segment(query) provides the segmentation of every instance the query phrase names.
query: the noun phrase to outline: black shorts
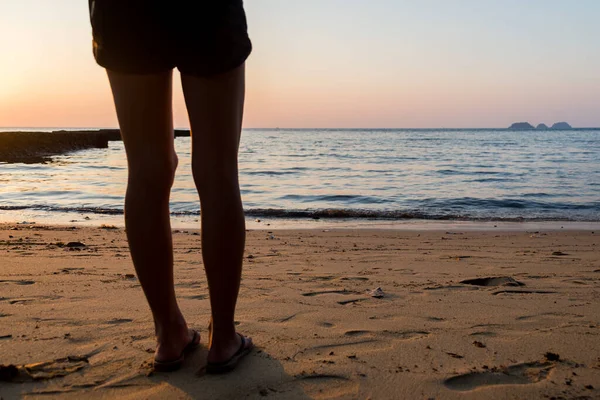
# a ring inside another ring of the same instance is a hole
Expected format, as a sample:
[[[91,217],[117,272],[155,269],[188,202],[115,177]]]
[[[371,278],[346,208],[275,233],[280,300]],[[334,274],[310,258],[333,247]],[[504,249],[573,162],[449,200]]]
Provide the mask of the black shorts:
[[[142,74],[164,72],[176,67],[183,73],[201,76],[207,76],[226,72],[243,64],[253,49],[248,35],[246,19],[242,0],[89,0],[90,18],[92,26],[94,55],[98,64],[110,70],[126,73]]]

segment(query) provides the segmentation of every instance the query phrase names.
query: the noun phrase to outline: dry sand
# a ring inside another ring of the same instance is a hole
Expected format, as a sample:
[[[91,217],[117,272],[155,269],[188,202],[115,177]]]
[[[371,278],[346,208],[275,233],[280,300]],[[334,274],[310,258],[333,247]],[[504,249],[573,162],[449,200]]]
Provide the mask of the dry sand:
[[[183,369],[171,374],[152,373],[150,363],[154,346],[152,320],[132,268],[123,229],[80,228],[0,225],[0,364],[17,366],[19,373],[11,382],[0,382],[0,398],[97,398],[152,399],[183,398],[213,399],[260,398],[302,399],[317,398],[380,399],[600,399],[600,232],[583,231],[515,232],[457,232],[358,230],[250,231],[237,318],[239,331],[252,336],[258,348],[230,375],[210,376],[201,374],[208,350],[203,346],[187,359]],[[203,273],[198,231],[175,231],[176,290],[189,324],[201,330],[204,344],[209,316],[206,281]],[[473,282],[487,286],[460,283],[468,278],[507,277]],[[381,287],[384,298],[370,297],[366,291]],[[68,242],[80,242],[86,246],[67,247]]]

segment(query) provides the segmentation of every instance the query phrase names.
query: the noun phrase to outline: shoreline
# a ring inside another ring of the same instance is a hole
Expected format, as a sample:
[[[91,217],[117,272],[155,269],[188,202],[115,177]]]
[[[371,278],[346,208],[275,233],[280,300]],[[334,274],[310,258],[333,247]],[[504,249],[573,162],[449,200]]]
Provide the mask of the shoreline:
[[[204,375],[209,302],[198,231],[174,229],[175,285],[181,308],[191,327],[201,330],[202,346],[187,358],[182,370],[170,374],[154,373],[149,366],[154,348],[152,321],[129,256],[124,229],[0,224],[0,364],[13,365],[20,371],[16,382],[0,382],[0,392],[4,397],[101,398],[242,398],[305,399],[388,398],[485,399],[599,398],[600,360],[592,349],[600,348],[600,255],[600,232],[562,230],[545,232],[483,230],[413,231],[366,229],[248,230],[243,274],[236,316],[237,330],[253,337],[257,347],[232,374],[221,377]],[[368,293],[380,287],[384,297],[376,299]]]
[[[420,219],[406,220],[332,219],[296,219],[274,218],[257,218],[246,216],[246,229],[286,230],[293,229],[342,229],[367,229],[410,231],[439,231],[450,230],[483,231],[487,230],[500,231],[533,231],[537,230],[552,231],[568,230],[585,231],[600,231],[600,221],[476,221],[454,220],[424,220]],[[4,210],[0,214],[0,224],[44,225],[90,227],[98,227],[102,225],[109,225],[121,228],[125,226],[123,214],[112,215],[87,213],[50,213],[33,210],[8,211]],[[171,224],[173,229],[200,229],[199,216],[185,216],[171,215]]]

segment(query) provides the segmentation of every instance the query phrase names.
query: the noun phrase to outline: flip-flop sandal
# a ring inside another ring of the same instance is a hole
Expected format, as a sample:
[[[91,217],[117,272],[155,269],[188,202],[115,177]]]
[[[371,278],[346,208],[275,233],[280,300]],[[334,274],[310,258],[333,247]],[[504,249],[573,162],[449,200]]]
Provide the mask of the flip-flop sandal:
[[[167,361],[160,361],[155,359],[153,365],[155,371],[160,372],[171,372],[179,369],[182,365],[186,355],[194,350],[199,347],[200,343],[200,335],[197,331],[193,330],[193,336],[192,340],[188,343],[182,351],[180,357],[176,359]]]
[[[238,364],[242,358],[250,353],[254,347],[252,341],[247,347],[247,341],[246,337],[238,333],[241,339],[241,343],[240,347],[234,355],[229,359],[225,361],[213,363],[209,362],[206,367],[206,373],[211,374],[221,374],[229,372],[233,370]]]

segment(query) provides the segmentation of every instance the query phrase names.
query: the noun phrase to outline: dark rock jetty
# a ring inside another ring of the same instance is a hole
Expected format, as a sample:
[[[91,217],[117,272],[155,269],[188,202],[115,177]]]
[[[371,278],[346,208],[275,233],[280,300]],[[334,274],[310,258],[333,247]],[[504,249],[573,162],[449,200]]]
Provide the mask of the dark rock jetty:
[[[58,155],[80,150],[94,148],[107,148],[109,141],[121,141],[120,131],[116,129],[103,129],[101,130],[67,131],[39,132],[0,132],[0,163],[41,163],[51,161],[51,156]],[[190,136],[190,130],[175,130],[175,137]]]

